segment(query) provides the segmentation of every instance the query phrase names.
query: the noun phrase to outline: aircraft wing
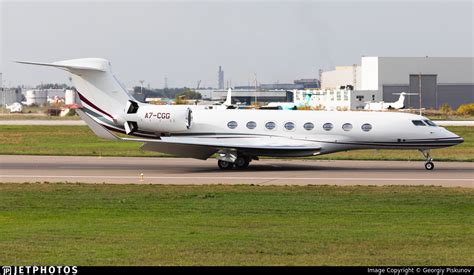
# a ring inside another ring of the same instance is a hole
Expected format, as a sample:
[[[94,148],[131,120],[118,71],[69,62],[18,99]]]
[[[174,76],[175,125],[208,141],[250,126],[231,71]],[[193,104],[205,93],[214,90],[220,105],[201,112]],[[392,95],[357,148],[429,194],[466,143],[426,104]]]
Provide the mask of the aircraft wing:
[[[165,149],[168,153],[183,156],[190,156],[189,153],[202,153],[202,159],[206,159],[214,153],[221,150],[238,150],[243,153],[254,155],[282,156],[283,157],[291,153],[291,155],[299,154],[303,156],[307,156],[319,154],[321,147],[319,143],[303,140],[294,139],[283,137],[241,135],[243,136],[227,135],[217,135],[215,136],[185,137],[163,137],[159,140],[147,139],[123,138],[123,140],[127,140],[141,142],[145,142],[141,149],[164,152]]]

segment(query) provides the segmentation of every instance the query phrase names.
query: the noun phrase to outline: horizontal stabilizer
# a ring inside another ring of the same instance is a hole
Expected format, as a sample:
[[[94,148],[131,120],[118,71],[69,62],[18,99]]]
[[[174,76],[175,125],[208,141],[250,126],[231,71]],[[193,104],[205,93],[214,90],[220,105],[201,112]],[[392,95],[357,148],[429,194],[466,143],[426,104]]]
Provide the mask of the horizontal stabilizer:
[[[66,70],[71,72],[75,70],[91,70],[96,71],[103,72],[107,71],[107,61],[103,59],[95,58],[87,58],[85,59],[81,59],[67,60],[50,63],[35,62],[27,61],[16,61],[16,63],[32,65],[45,66],[54,67]]]
[[[119,138],[115,135],[109,131],[97,122],[95,121],[81,109],[76,109],[76,111],[82,120],[84,120],[89,127],[95,134],[101,138],[107,139],[110,140],[119,140]]]

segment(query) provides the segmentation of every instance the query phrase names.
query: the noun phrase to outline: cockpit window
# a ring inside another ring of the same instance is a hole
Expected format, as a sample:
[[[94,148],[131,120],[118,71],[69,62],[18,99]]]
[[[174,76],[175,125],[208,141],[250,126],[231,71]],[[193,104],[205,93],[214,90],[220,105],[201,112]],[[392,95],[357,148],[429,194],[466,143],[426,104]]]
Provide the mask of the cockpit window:
[[[427,125],[432,126],[437,126],[435,123],[430,120],[423,120]]]
[[[417,126],[427,126],[420,120],[412,120],[412,123]]]

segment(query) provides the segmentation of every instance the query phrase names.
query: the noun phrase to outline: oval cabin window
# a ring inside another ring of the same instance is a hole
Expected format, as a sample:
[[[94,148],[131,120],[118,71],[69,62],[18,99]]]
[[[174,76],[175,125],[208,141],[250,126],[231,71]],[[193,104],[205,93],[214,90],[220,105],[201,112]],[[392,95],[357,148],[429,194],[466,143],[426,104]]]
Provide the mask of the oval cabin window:
[[[269,130],[273,130],[276,126],[277,125],[273,122],[267,122],[265,125],[265,127]]]
[[[284,126],[285,128],[285,129],[290,131],[294,129],[295,128],[295,124],[292,122],[287,122],[287,124],[286,122]]]
[[[371,130],[372,129],[372,125],[367,123],[365,125],[364,123],[361,127],[361,129],[365,132],[367,132]]]
[[[344,123],[346,124],[343,124],[342,128],[344,131],[348,131],[352,130],[353,127],[352,124],[348,123]]]
[[[252,121],[248,122],[247,121],[246,127],[249,129],[255,129],[256,127],[256,122]]]
[[[231,121],[229,122],[228,122],[227,126],[231,129],[235,129],[238,125],[236,121]]]
[[[329,131],[333,129],[333,124],[331,123],[326,123],[323,125],[323,129],[327,131]]]
[[[309,131],[313,129],[314,128],[314,124],[310,122],[308,122],[303,125],[304,129]]]

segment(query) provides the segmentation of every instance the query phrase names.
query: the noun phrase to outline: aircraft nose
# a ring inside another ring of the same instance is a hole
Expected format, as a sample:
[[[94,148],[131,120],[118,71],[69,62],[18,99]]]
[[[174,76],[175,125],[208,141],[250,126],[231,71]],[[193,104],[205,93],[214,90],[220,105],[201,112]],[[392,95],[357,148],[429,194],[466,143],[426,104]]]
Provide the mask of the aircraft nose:
[[[457,144],[463,143],[464,141],[464,139],[462,137],[458,136],[457,135],[454,139]]]
[[[445,129],[444,130],[444,136],[443,140],[446,140],[444,141],[453,145],[456,145],[464,142],[464,139],[458,135]]]
[[[451,135],[446,139],[449,140],[451,142],[455,144],[459,144],[464,142],[464,139],[461,137],[451,132],[450,133]]]

